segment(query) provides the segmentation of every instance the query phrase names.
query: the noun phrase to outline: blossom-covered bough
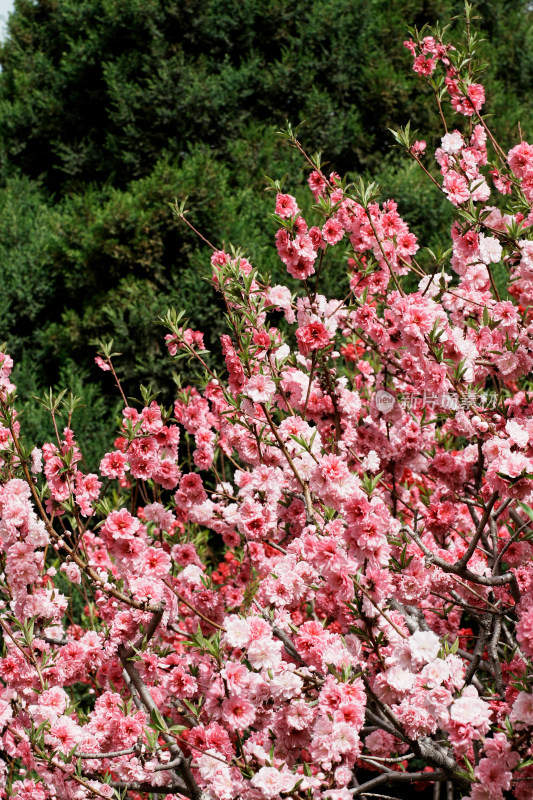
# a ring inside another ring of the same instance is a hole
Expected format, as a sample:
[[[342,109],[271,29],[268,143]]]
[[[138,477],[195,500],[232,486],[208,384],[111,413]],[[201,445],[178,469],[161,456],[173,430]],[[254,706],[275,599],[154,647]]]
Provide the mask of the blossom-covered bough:
[[[227,309],[228,333],[221,338],[226,376],[213,372],[199,332],[189,329],[181,314],[169,311],[167,343],[171,357],[197,360],[205,380],[180,391],[172,409],[163,408],[146,390],[138,407],[124,405],[121,432],[95,474],[86,473],[71,422],[76,400],[65,394],[47,399],[57,441],[29,447],[16,412],[9,355],[0,355],[0,531],[2,570],[0,577],[0,796],[23,800],[174,797],[196,800],[350,800],[354,797],[394,797],[404,784],[435,785],[434,794],[485,800],[533,798],[533,557],[533,398],[528,377],[533,363],[533,147],[524,142],[503,151],[481,115],[485,95],[477,75],[468,5],[466,44],[454,50],[439,31],[417,33],[407,42],[416,70],[434,89],[445,130],[436,154],[441,180],[427,166],[424,141],[414,141],[409,128],[394,133],[398,143],[456,208],[451,252],[423,252],[391,199],[379,205],[376,185],[348,183],[309,157],[314,226],[276,182],[277,251],[301,291],[268,284],[242,255],[212,248],[213,282]],[[348,248],[350,273],[345,298],[329,299],[320,294],[320,280],[333,247]],[[110,345],[96,359],[118,381]],[[176,215],[189,224],[184,206],[175,205]],[[289,143],[302,149],[290,128]],[[450,100],[454,124],[446,123]]]

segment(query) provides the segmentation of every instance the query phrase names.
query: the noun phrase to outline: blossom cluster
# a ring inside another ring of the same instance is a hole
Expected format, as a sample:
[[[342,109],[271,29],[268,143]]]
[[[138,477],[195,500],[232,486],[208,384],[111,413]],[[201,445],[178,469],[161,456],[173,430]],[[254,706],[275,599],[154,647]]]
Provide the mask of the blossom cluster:
[[[0,668],[0,799],[37,800],[165,796],[201,800],[343,800],[379,793],[383,784],[448,782],[471,800],[533,799],[533,547],[533,400],[529,376],[533,363],[533,211],[533,147],[522,141],[497,168],[490,162],[494,138],[481,114],[485,91],[462,70],[453,48],[434,34],[408,42],[416,73],[429,81],[441,65],[452,109],[468,127],[446,130],[435,155],[442,182],[424,164],[425,143],[397,136],[456,213],[446,265],[426,257],[394,200],[379,201],[374,184],[348,183],[314,162],[308,181],[314,207],[278,188],[273,206],[276,248],[291,285],[271,285],[243,256],[212,248],[212,282],[226,308],[229,330],[220,339],[226,374],[216,372],[200,333],[169,312],[166,342],[170,358],[196,360],[205,379],[181,389],[169,410],[147,395],[137,406],[124,403],[119,434],[93,474],[86,471],[66,400],[49,398],[56,440],[28,450],[17,414],[10,357],[0,353],[0,623],[3,635]],[[334,247],[350,251],[345,299],[322,295],[319,280]],[[117,378],[110,354],[105,348],[97,363]],[[500,204],[491,199],[490,176]],[[63,405],[67,425],[58,425]]]

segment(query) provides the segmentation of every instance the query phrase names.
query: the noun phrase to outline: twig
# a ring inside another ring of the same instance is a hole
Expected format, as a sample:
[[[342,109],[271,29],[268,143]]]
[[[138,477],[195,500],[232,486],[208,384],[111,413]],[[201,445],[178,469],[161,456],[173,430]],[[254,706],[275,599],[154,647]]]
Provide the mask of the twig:
[[[437,771],[432,772],[416,772],[412,773],[398,772],[389,772],[378,776],[368,781],[360,786],[350,790],[354,797],[366,794],[367,790],[388,782],[395,783],[409,783],[421,781],[427,782],[442,781],[447,781],[448,777],[445,772]]]
[[[444,572],[458,575],[471,582],[477,584],[491,587],[503,585],[508,583],[515,603],[520,602],[520,592],[516,576],[510,572],[490,577],[479,575],[458,564],[450,564],[431,551],[422,541],[420,537],[408,526],[403,524],[401,530],[407,532],[409,536],[413,539],[426,556],[428,561],[440,567]]]

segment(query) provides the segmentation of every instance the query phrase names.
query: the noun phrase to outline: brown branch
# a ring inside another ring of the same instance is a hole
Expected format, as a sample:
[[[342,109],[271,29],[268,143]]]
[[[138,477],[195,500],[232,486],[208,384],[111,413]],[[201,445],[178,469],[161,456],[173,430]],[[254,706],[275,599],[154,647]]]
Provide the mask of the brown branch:
[[[191,797],[184,783],[181,781],[169,786],[165,785],[159,786],[144,782],[133,781],[129,782],[125,781],[117,781],[111,780],[110,784],[113,788],[120,789],[125,789],[133,791],[151,793],[164,795],[169,794],[182,794],[188,797]]]
[[[409,536],[413,539],[425,555],[428,561],[441,568],[445,573],[457,575],[475,584],[492,587],[509,584],[511,593],[516,604],[520,601],[520,592],[516,576],[511,571],[503,574],[490,577],[479,575],[458,564],[450,564],[432,552],[422,541],[419,535],[414,532],[410,527],[404,524],[400,530],[407,532]]]
[[[98,759],[115,758],[136,753],[140,750],[138,746],[133,746],[126,749],[108,752],[88,753],[75,751],[75,758],[88,759]]]
[[[450,778],[444,771],[426,772],[417,772],[411,773],[390,771],[382,774],[351,790],[350,791],[354,797],[366,794],[367,790],[388,782],[395,783],[409,783],[421,781],[427,782],[446,781]]]
[[[495,503],[498,497],[498,493],[496,490],[491,496],[482,516],[479,524],[468,548],[465,553],[457,563],[458,566],[462,567],[466,567],[476,548],[479,540],[484,530],[486,524],[490,516]]]
[[[161,621],[165,608],[165,602],[161,601],[158,609],[154,612],[145,632],[141,635],[137,641],[128,648],[123,648],[123,656],[126,660],[132,658],[135,654],[139,650],[150,641]]]
[[[475,646],[472,659],[466,670],[465,677],[465,682],[467,685],[471,683],[474,677],[479,664],[481,661],[491,630],[491,616],[487,614],[480,620],[480,633]]]
[[[185,758],[183,753],[172,734],[167,730],[161,731],[162,738],[169,746],[173,761],[180,764],[180,768],[186,789],[184,793],[193,800],[200,800],[202,793],[192,773],[189,760]],[[124,668],[142,703],[150,715],[153,712],[162,718],[156,704],[141,677],[133,662],[128,659],[128,650],[123,645],[119,645],[118,654]]]

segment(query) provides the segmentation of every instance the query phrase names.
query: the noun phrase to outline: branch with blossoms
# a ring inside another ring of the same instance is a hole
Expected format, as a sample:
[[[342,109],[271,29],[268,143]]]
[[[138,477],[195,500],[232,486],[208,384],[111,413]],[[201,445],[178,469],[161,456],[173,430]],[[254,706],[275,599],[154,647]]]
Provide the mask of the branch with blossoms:
[[[223,373],[181,310],[164,318],[169,358],[198,364],[199,385],[181,387],[170,409],[143,388],[141,402],[129,405],[120,385],[111,344],[102,345],[96,363],[112,374],[124,404],[118,435],[95,473],[86,473],[74,428],[75,398],[47,396],[56,440],[27,446],[17,412],[11,358],[0,353],[0,750],[0,799],[143,798],[152,794],[206,800],[349,800],[353,797],[383,797],[397,785],[433,786],[436,799],[445,782],[447,799],[493,800],[533,798],[533,672],[533,397],[530,374],[533,363],[533,147],[523,141],[507,150],[497,141],[486,120],[472,9],[467,4],[465,41],[451,45],[442,30],[413,31],[407,44],[416,74],[432,88],[444,126],[434,168],[409,126],[394,133],[396,141],[456,210],[450,250],[424,251],[392,199],[381,200],[378,185],[325,173],[319,158],[308,155],[291,127],[283,135],[308,164],[313,207],[305,216],[300,201],[272,180],[276,248],[291,285],[271,285],[239,250],[211,248],[212,284],[224,303],[228,327],[221,339]],[[342,298],[328,298],[320,293],[333,248],[348,250],[348,283]],[[174,203],[176,217],[197,232],[184,203]]]

